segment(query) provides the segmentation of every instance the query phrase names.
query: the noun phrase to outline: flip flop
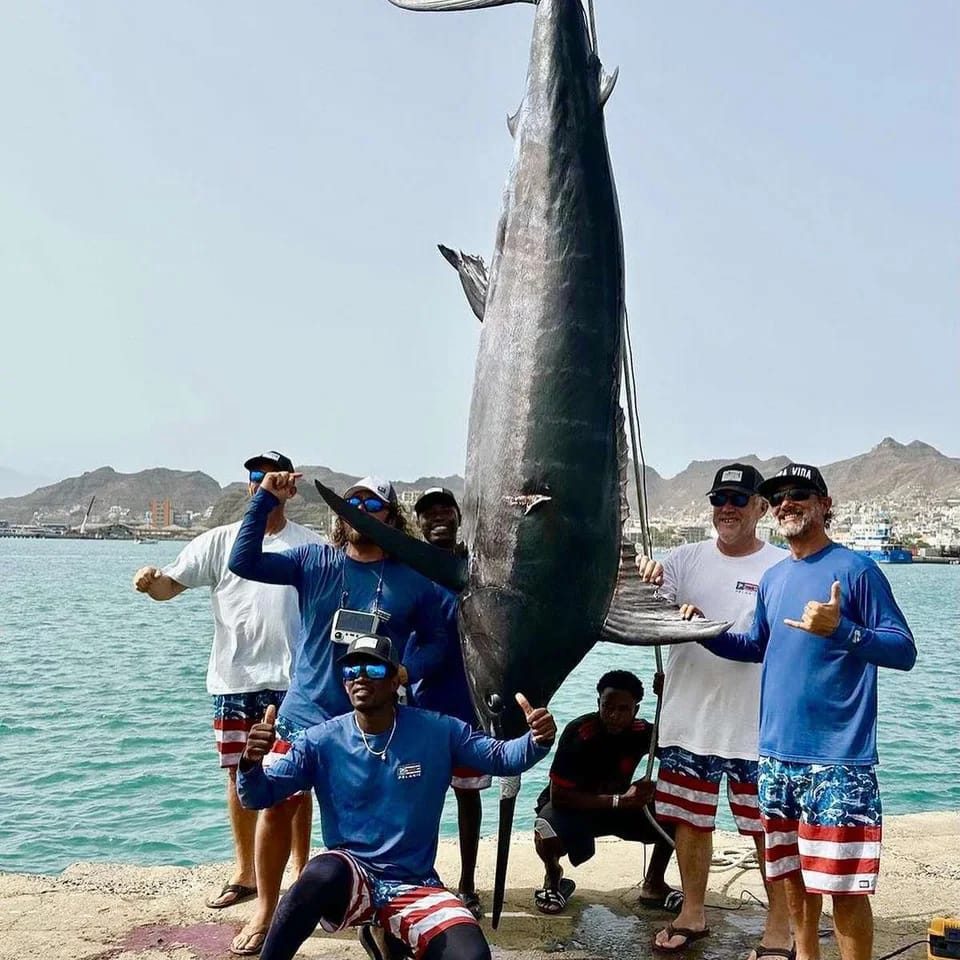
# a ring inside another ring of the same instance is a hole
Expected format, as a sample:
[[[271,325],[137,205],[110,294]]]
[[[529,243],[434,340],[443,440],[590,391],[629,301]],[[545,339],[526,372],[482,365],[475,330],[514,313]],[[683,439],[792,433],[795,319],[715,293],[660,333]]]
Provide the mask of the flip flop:
[[[205,905],[211,909],[224,909],[257,897],[257,889],[240,884],[229,883],[224,885],[217,896],[207,901]],[[229,898],[224,900],[224,896]]]
[[[549,915],[559,914],[565,907],[570,897],[576,889],[576,883],[571,879],[562,877],[556,890],[546,889],[539,889],[535,891],[534,899],[536,908],[542,913]]]
[[[671,889],[663,897],[649,897],[639,896],[638,903],[645,907],[652,909],[659,909],[674,913],[679,913],[682,907],[684,899],[682,891]]]
[[[789,949],[783,948],[767,947],[760,942],[752,948],[755,954],[755,960],[760,960],[765,957],[774,957],[783,958],[783,960],[795,960],[796,954],[795,946]]]
[[[668,923],[665,929],[669,939],[675,936],[680,936],[684,938],[684,942],[676,946],[663,946],[657,943],[655,936],[652,942],[652,947],[656,952],[666,954],[677,954],[685,952],[691,944],[710,935],[710,927],[700,930],[693,930],[689,928],[678,927]]]
[[[263,947],[267,935],[266,931],[256,931],[246,935],[246,942],[243,946],[239,947],[234,946],[236,938],[228,949],[231,954],[237,956],[254,956],[259,954]]]

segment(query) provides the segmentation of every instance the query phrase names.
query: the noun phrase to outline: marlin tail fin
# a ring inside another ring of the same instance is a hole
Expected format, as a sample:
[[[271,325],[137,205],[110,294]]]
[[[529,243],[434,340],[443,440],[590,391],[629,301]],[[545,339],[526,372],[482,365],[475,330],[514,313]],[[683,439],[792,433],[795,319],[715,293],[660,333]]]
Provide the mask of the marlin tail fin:
[[[484,318],[486,300],[488,288],[488,276],[487,269],[482,257],[458,252],[441,244],[437,246],[443,257],[457,270],[463,289],[471,308],[478,319],[482,322]]]
[[[522,2],[536,4],[539,0],[388,0],[394,5],[403,9],[417,11],[461,11],[485,8]]]
[[[413,568],[431,580],[459,593],[464,589],[467,583],[467,559],[463,557],[410,536],[352,506],[316,479],[315,485],[321,497],[335,513],[357,531],[370,539],[391,556]]]

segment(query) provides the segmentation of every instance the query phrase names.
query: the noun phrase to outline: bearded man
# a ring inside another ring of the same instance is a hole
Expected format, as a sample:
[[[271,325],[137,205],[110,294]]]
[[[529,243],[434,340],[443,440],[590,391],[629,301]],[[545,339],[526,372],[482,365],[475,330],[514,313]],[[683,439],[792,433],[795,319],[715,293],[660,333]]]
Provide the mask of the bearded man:
[[[348,625],[369,620],[363,632],[389,637],[401,658],[411,632],[425,639],[419,664],[422,670],[434,670],[429,654],[443,655],[444,623],[437,593],[431,581],[384,553],[381,548],[338,519],[333,532],[334,545],[316,544],[277,553],[263,552],[262,543],[269,512],[296,493],[297,472],[268,472],[246,511],[228,565],[235,575],[260,582],[293,586],[298,591],[301,620],[290,685],[276,719],[277,741],[265,762],[267,766],[289,751],[291,743],[308,728],[352,710],[336,661],[354,635]],[[256,912],[230,947],[235,955],[259,953],[276,908],[283,872],[290,852],[291,821],[299,803],[310,802],[309,795],[300,794],[269,808],[263,815],[265,832],[262,855],[257,864],[259,895]],[[384,523],[404,530],[405,523],[392,482],[370,475],[349,487],[343,495],[347,502]]]
[[[876,775],[877,667],[910,670],[917,656],[913,636],[882,572],[873,561],[833,542],[827,534],[833,507],[825,480],[817,467],[793,462],[759,486],[758,493],[768,501],[791,555],[769,569],[760,582],[753,625],[749,633],[727,633],[701,643],[712,652],[731,660],[762,663],[759,740],[758,799],[764,834],[767,883],[784,885],[795,934],[797,960],[818,960],[820,953],[819,923],[823,894],[832,895],[834,927],[842,960],[868,960],[872,956],[873,920],[868,895],[874,893],[879,869],[882,818]],[[699,611],[687,604],[683,611],[688,618]]]

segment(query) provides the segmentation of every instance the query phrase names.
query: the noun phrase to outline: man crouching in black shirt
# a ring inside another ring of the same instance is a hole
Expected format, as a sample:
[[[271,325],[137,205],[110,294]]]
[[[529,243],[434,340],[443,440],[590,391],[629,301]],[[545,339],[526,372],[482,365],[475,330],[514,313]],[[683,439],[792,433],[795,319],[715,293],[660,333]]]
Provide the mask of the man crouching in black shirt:
[[[641,889],[641,904],[679,911],[683,894],[668,887],[663,877],[673,849],[648,820],[643,808],[653,800],[655,784],[647,779],[630,782],[641,759],[650,751],[652,726],[636,716],[644,691],[642,683],[632,672],[617,670],[603,674],[598,683],[598,711],[580,717],[567,724],[559,741],[550,772],[550,783],[537,800],[535,828],[535,847],[545,866],[544,888],[535,892],[535,904],[542,913],[555,914],[563,910],[576,885],[564,876],[559,860],[565,853],[574,867],[593,857],[596,837],[609,836],[655,845]],[[668,836],[673,834],[673,824],[661,824]]]

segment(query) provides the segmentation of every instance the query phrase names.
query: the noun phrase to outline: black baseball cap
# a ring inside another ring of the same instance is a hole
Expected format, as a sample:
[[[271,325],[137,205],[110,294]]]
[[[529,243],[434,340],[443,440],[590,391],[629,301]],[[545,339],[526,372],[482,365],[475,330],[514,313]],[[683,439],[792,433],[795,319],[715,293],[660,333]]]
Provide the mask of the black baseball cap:
[[[462,517],[459,505],[452,491],[447,488],[441,487],[434,487],[428,489],[421,494],[414,504],[414,512],[418,515],[424,510],[430,506],[436,504],[444,504],[452,506],[456,509],[458,518]]]
[[[244,468],[249,471],[260,469],[266,469],[267,471],[294,472],[294,466],[289,457],[276,451],[269,451],[249,458],[244,464]]]
[[[354,657],[361,657],[382,662],[396,670],[399,668],[399,658],[391,641],[388,637],[371,634],[357,637],[351,641],[345,653],[338,658],[338,664],[342,664]]]
[[[820,470],[815,466],[799,463],[790,463],[771,478],[762,483],[759,491],[761,495],[767,498],[776,491],[787,487],[811,489],[820,496],[828,496],[828,489]]]
[[[728,490],[744,493],[751,496],[760,492],[760,486],[765,481],[757,469],[749,465],[740,463],[733,463],[721,467],[716,473],[712,487],[707,493],[708,496],[720,490]]]

